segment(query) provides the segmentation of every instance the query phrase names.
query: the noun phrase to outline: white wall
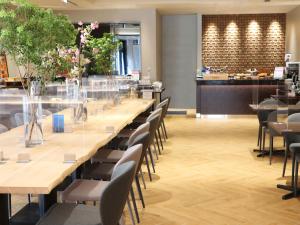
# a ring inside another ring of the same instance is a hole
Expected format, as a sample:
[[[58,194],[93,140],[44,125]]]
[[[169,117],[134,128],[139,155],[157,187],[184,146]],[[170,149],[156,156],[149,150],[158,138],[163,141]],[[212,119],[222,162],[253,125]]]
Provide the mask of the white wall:
[[[171,106],[172,108],[183,109],[191,109],[195,108],[196,102],[196,87],[195,76],[197,67],[201,60],[198,56],[198,42],[200,37],[198,37],[199,33],[198,23],[201,22],[201,16],[195,14],[191,15],[178,15],[162,16],[162,44],[162,67],[163,81],[166,88],[165,95],[172,97]]]
[[[122,22],[135,23],[141,23],[141,43],[142,73],[147,74],[148,69],[151,69],[151,80],[156,80],[161,78],[160,63],[160,27],[159,29],[160,16],[155,9],[121,9],[117,10],[116,9],[112,10],[84,10],[62,11],[57,12],[68,16],[74,22],[82,21],[87,22],[97,21],[101,23],[118,23]]]
[[[287,19],[286,38],[286,53],[292,53],[292,61],[300,61],[300,6],[298,7],[287,14]]]

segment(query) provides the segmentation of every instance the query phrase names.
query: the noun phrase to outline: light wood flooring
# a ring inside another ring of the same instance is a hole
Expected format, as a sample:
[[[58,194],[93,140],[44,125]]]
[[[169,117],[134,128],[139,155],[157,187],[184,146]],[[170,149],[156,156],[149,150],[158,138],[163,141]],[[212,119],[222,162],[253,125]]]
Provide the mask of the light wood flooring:
[[[286,179],[281,178],[282,164],[282,157],[275,157],[270,167],[268,157],[258,159],[252,151],[256,146],[257,136],[257,118],[253,116],[216,119],[198,119],[182,116],[172,116],[167,119],[166,123],[169,134],[169,139],[165,145],[165,149],[156,166],[157,173],[153,182],[147,181],[147,190],[144,190],[146,209],[140,207],[141,225],[300,225],[300,199],[293,199],[285,201],[281,200],[281,196],[287,192],[276,188],[277,183],[286,183]],[[14,198],[15,206],[19,207],[26,197]],[[290,164],[287,169],[287,174],[290,175]],[[278,139],[277,145],[281,145],[282,141]]]

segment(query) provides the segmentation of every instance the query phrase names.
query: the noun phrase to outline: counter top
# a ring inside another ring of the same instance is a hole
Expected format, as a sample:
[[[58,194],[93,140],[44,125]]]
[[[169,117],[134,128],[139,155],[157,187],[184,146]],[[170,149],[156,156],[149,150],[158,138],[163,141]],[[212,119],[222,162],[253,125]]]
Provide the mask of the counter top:
[[[284,82],[284,80],[212,80],[196,79],[197,84],[200,85],[270,85],[283,84]]]

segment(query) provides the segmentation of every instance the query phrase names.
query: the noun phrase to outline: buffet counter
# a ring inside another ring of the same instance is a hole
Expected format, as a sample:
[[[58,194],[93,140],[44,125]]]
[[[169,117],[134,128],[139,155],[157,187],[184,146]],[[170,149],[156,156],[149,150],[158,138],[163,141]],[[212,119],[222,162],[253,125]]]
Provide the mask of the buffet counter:
[[[196,81],[197,85],[196,94],[197,95],[196,100],[197,116],[200,116],[202,114],[207,115],[211,114],[230,115],[234,115],[253,114],[254,112],[250,109],[249,104],[257,103],[271,96],[276,94],[276,89],[284,89],[284,81],[280,80],[213,80],[209,80],[197,79]]]

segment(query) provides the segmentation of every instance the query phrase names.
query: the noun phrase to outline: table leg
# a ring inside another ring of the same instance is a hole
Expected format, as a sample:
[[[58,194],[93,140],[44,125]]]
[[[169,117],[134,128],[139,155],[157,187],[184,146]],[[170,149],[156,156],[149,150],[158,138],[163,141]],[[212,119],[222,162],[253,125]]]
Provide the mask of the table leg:
[[[0,224],[3,225],[9,225],[9,198],[8,194],[0,194]]]
[[[56,203],[57,203],[57,191],[55,187],[49,194],[45,195],[39,195],[39,210],[40,216],[43,216],[47,211],[50,207]]]

